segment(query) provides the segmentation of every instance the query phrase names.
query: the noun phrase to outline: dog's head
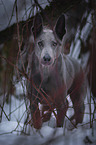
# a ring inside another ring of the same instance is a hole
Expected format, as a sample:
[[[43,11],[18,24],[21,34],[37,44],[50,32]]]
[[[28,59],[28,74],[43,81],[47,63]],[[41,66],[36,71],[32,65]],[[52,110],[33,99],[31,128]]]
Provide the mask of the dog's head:
[[[34,42],[35,54],[38,58],[40,63],[45,66],[49,66],[53,64],[56,58],[58,58],[61,52],[61,45],[63,37],[66,32],[65,27],[65,16],[62,14],[58,19],[55,26],[53,31],[47,28],[44,28],[43,25],[42,18],[40,14],[39,14],[35,17],[32,29],[32,31],[34,38]]]

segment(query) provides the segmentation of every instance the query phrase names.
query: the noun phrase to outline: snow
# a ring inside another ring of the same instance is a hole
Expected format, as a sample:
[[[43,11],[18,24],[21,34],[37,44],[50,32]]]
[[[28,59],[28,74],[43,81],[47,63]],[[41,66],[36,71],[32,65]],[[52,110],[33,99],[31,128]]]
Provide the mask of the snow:
[[[33,134],[29,135],[18,135],[6,132],[6,134],[0,135],[0,145],[4,144],[5,145],[14,145],[12,144],[17,145],[18,144],[23,145],[37,145],[35,144],[39,145],[44,144],[44,145],[48,143],[48,145],[50,144],[55,145],[72,145],[76,144],[81,145],[85,145],[85,140],[86,142],[88,141],[87,138],[89,138],[92,143],[92,145],[96,145],[96,135],[94,136],[90,135],[92,134],[92,129],[86,129],[82,127],[81,126],[76,129],[72,130],[73,131],[68,131],[68,129],[65,133],[65,136],[64,133],[64,129],[60,128],[55,129],[48,126],[43,126],[45,127],[42,127],[40,131],[36,131],[34,128]],[[8,125],[10,129],[6,131],[11,131],[11,129],[13,129],[12,123],[13,124],[15,123],[11,122],[8,124],[6,125]],[[1,129],[4,124],[1,124],[0,129],[0,133],[1,131]]]
[[[87,18],[87,22],[86,23],[83,27],[81,31],[80,30],[78,26],[74,41],[72,42],[70,47],[70,51],[69,55],[73,57],[79,61],[79,62],[83,64],[83,67],[85,67],[87,62],[88,62],[89,56],[89,52],[88,52],[85,54],[80,57],[82,57],[80,61],[78,58],[81,50],[82,45],[82,41],[85,45],[86,43],[86,41],[88,38],[92,29],[92,12],[90,12]],[[86,11],[83,15],[82,20],[86,15]]]
[[[16,0],[0,0],[0,31],[5,29],[15,23],[16,23],[16,9],[13,10],[14,5],[15,1]],[[34,1],[30,0],[17,0],[18,14],[18,21],[22,21],[23,19],[23,21],[27,20],[27,19],[35,14],[36,14],[37,10],[36,6],[34,6]],[[47,0],[38,0],[39,4],[43,7],[41,8],[45,8],[45,6],[49,4]]]
[[[92,28],[92,14],[90,13],[87,19],[87,23],[86,24],[83,28],[81,32],[81,38],[85,43],[89,35]]]
[[[80,40],[77,40],[76,44],[74,48],[74,52],[73,52],[72,56],[77,59],[80,53],[81,44]],[[79,48],[79,49],[78,50],[78,48]]]

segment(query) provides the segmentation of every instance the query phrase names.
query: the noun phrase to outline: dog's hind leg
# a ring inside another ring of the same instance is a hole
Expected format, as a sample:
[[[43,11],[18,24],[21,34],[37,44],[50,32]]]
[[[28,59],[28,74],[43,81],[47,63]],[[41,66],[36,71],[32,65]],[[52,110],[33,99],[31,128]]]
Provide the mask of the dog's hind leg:
[[[76,123],[75,125],[79,124],[77,123],[82,123],[84,115],[84,109],[85,111],[84,103],[81,104],[83,105],[79,104],[77,105],[76,101],[73,105],[74,111],[75,111],[74,115],[70,118],[71,121],[75,119]]]
[[[72,93],[71,91],[70,97],[72,101],[74,110],[74,114],[71,118],[71,120],[75,119],[76,123],[77,126],[78,123],[82,123],[84,115],[85,108],[84,103],[84,99],[86,95],[86,94],[83,87],[85,86],[82,86],[75,91]],[[77,87],[73,88],[76,89],[76,88]]]

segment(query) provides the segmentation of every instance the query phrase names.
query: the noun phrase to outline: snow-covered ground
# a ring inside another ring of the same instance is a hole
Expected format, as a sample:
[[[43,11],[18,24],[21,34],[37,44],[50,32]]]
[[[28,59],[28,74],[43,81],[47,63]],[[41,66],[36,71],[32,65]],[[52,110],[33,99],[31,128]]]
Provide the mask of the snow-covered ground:
[[[41,127],[43,128],[38,132],[34,131],[33,134],[28,136],[29,135],[21,135],[9,134],[1,135],[0,138],[0,145],[30,145],[75,145],[75,144],[79,145],[83,145],[87,144],[90,145],[88,144],[96,145],[96,134],[94,137],[90,134],[92,134],[92,129],[87,129],[86,127],[86,129],[82,127],[78,127],[78,129],[75,129],[71,131],[66,131],[64,136],[64,129],[58,128],[59,129],[54,129],[50,127],[46,126],[45,127]],[[10,124],[6,124],[9,125],[11,127],[12,122],[8,123]]]

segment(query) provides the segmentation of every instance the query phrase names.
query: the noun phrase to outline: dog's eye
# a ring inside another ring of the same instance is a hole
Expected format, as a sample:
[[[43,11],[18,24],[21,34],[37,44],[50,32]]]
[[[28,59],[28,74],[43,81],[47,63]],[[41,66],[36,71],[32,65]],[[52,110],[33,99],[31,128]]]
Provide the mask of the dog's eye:
[[[39,44],[38,45],[40,48],[44,46],[43,42],[41,41],[37,43]]]
[[[52,46],[55,47],[57,46],[57,43],[53,41],[52,42]]]

